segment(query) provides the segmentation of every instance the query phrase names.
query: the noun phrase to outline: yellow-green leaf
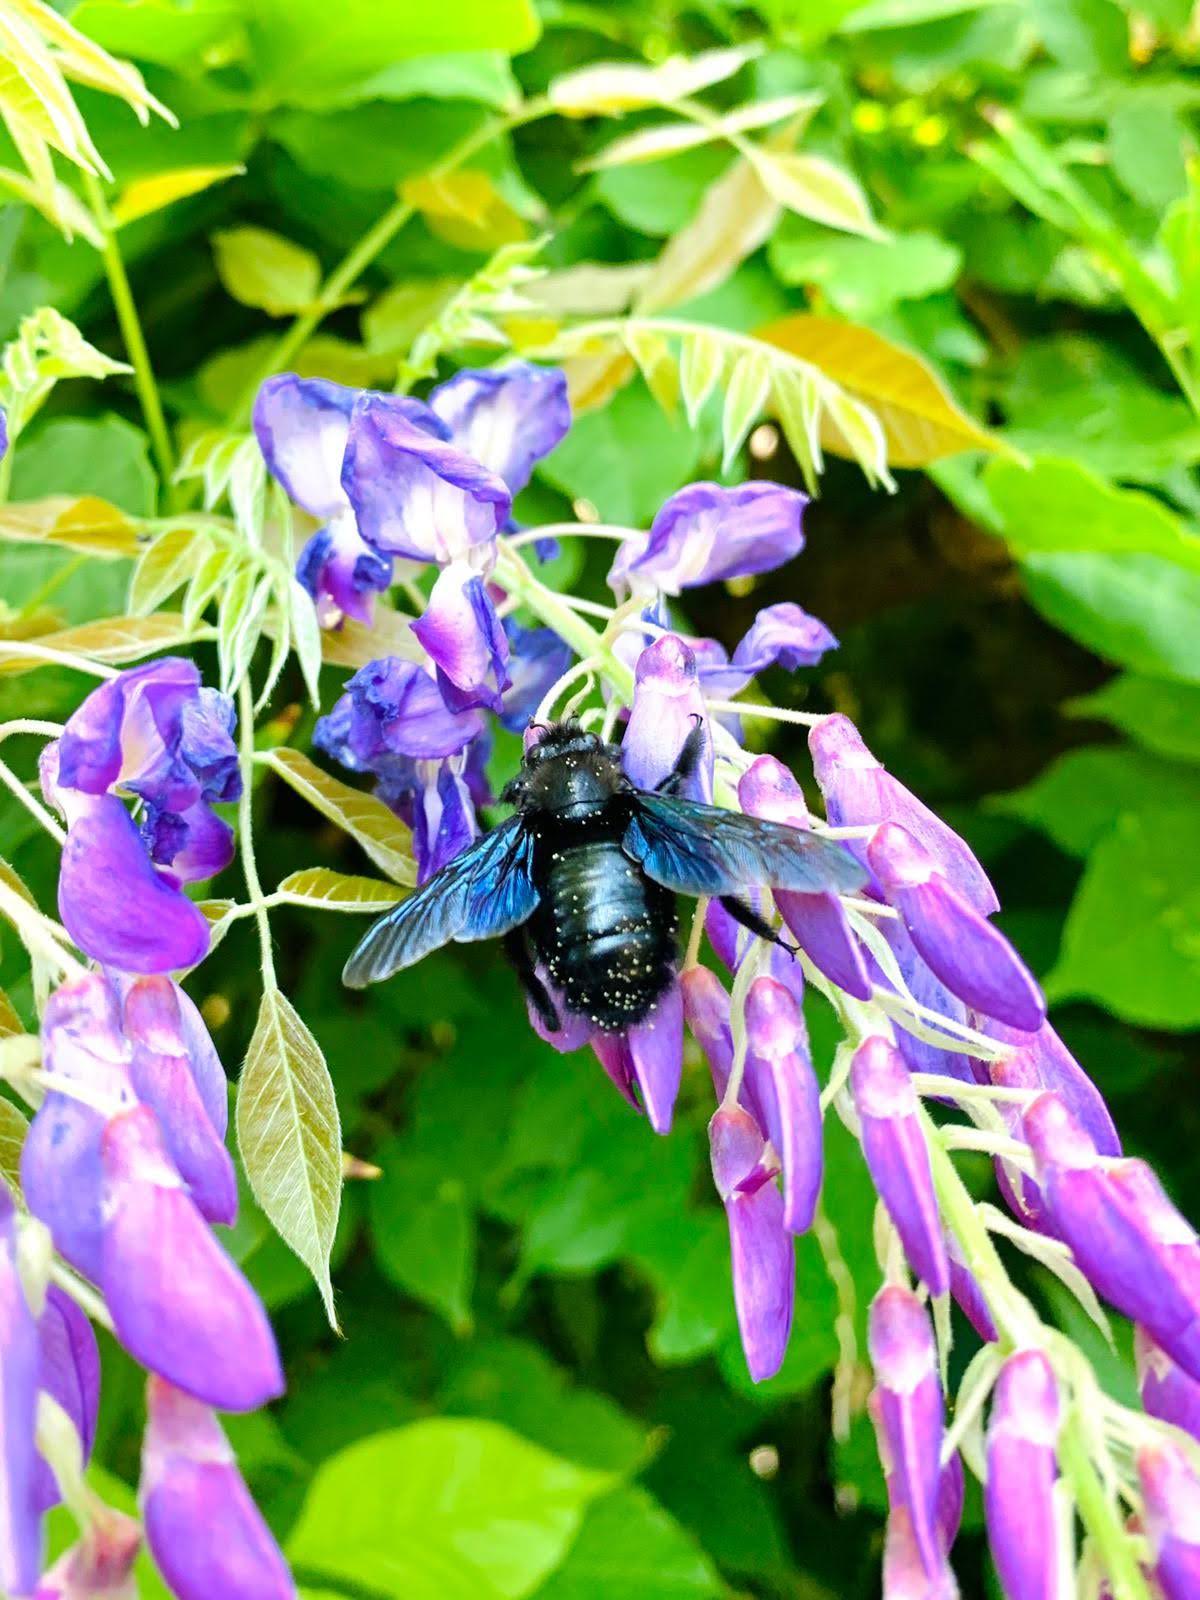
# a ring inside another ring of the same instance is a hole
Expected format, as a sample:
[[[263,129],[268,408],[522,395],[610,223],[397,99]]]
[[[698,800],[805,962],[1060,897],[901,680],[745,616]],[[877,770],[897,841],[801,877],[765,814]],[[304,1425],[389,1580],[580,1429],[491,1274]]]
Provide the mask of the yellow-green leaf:
[[[694,426],[706,401],[721,377],[725,366],[725,354],[719,340],[701,332],[684,336],[680,358],[680,382],[686,414],[690,425]]]
[[[758,176],[769,194],[781,205],[797,214],[831,227],[877,239],[883,237],[871,214],[866,196],[855,178],[823,157],[799,152],[762,150],[755,161]]]
[[[739,135],[807,112],[810,116],[822,103],[824,97],[819,91],[789,95],[752,103],[704,124],[687,121],[660,124],[618,139],[578,166],[580,171],[594,171],[655,161],[713,141]]]
[[[106,557],[128,557],[138,554],[139,542],[136,526],[123,512],[97,497],[59,495],[32,502],[6,504],[0,508],[0,540],[56,544],[91,555]]]
[[[410,831],[382,802],[373,796],[352,788],[326,773],[299,751],[286,747],[279,747],[267,753],[262,759],[315,809],[353,837],[375,864],[395,882],[412,886],[417,881],[412,855]]]
[[[823,316],[794,314],[760,328],[756,336],[808,362],[872,410],[883,427],[891,466],[920,467],[966,449],[998,450],[1003,447],[960,408],[940,378],[921,359],[869,329]],[[846,441],[831,429],[821,436],[828,447],[846,454]]]
[[[0,1038],[6,1037],[24,1032],[24,1028],[19,1016],[6,993],[0,988]]]
[[[0,168],[0,189],[6,190],[41,213],[54,227],[59,228],[69,240],[78,234],[98,250],[102,249],[104,240],[91,215],[78,198],[66,185],[53,179],[52,171],[41,178],[7,168]]]
[[[148,614],[194,576],[209,551],[208,537],[198,530],[187,528],[173,528],[163,534],[145,551],[134,570],[130,585],[129,610],[136,615]]]
[[[192,196],[245,171],[244,165],[235,163],[181,168],[136,179],[122,190],[111,210],[112,220],[119,227],[155,212],[179,200]]]
[[[732,76],[759,52],[755,45],[712,50],[691,58],[674,57],[654,67],[633,63],[598,63],[564,74],[549,85],[549,97],[556,110],[567,116],[608,116],[650,105],[666,105],[692,95]]]
[[[212,236],[217,272],[228,293],[239,302],[276,316],[295,314],[310,308],[318,297],[321,279],[320,261],[313,252],[265,229],[245,225]]]
[[[668,416],[674,416],[678,403],[680,386],[678,364],[665,336],[657,332],[632,327],[624,335],[625,347],[633,357],[650,391]]]
[[[179,613],[163,612],[147,617],[123,617],[103,619],[22,642],[41,650],[52,650],[109,664],[122,665],[193,641],[193,633]],[[14,676],[53,664],[40,654],[15,654],[0,657],[0,676]]]
[[[815,490],[816,480],[823,466],[820,437],[821,395],[817,382],[812,375],[780,368],[773,373],[772,394],[775,413],[789,446],[810,490]]]
[[[473,169],[464,169],[442,175],[427,174],[406,180],[400,187],[401,197],[420,211],[431,231],[448,243],[466,250],[493,250],[504,244],[524,239],[528,231],[524,220],[501,194],[489,174]]]
[[[11,1101],[0,1097],[0,1176],[14,1192],[18,1192],[20,1184],[20,1157],[28,1126],[27,1119]]]
[[[321,866],[292,872],[278,885],[277,894],[291,902],[336,911],[375,913],[386,911],[403,897],[403,891],[398,885],[369,877],[343,874]]]
[[[340,1122],[333,1086],[319,1045],[286,996],[273,987],[265,990],[239,1082],[236,1115],[238,1145],[245,1173],[258,1204],[283,1239],[312,1272],[322,1296],[330,1323],[336,1328],[329,1263],[339,1213],[342,1183]]]
[[[424,661],[424,653],[410,626],[411,618],[382,603],[377,603],[373,625],[369,626],[345,617],[340,628],[323,632],[321,640],[321,657],[327,664],[357,669],[383,656],[394,655],[407,660]]]
[[[761,411],[770,387],[770,368],[767,360],[756,353],[746,353],[737,358],[726,391],[722,422],[723,440],[723,471],[728,470],[752,424]]]

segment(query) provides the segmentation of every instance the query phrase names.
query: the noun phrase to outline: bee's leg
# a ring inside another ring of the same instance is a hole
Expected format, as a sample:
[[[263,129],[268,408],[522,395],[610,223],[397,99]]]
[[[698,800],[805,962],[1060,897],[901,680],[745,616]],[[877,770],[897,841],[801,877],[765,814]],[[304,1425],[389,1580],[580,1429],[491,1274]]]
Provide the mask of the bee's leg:
[[[792,944],[749,903],[734,895],[719,896],[719,904],[734,920],[760,938],[787,950],[794,958],[799,947]]]
[[[560,1031],[560,1019],[550,996],[536,971],[524,929],[518,926],[503,936],[502,943],[506,955],[514,969],[521,985],[547,1031],[554,1033]]]
[[[698,771],[704,750],[706,737],[703,719],[697,714],[693,714],[693,727],[689,732],[673,768],[658,784],[655,792],[670,795],[677,795],[683,787]]]

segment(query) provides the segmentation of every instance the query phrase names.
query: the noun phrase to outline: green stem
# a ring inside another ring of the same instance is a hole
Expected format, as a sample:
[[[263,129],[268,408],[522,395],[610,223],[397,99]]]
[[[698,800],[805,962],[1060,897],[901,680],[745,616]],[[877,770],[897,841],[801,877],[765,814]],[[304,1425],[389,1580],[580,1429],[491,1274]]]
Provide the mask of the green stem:
[[[298,317],[276,341],[240,395],[230,420],[232,426],[242,426],[248,420],[258,388],[266,378],[285,369],[327,315],[339,305],[346,293],[417,211],[413,203],[400,198],[368,229],[329,276],[313,306]],[[453,147],[426,175],[434,178],[446,176],[503,134],[551,112],[550,103],[538,98],[527,102],[513,111],[487,121]]]
[[[134,372],[134,382],[165,492],[171,493],[175,469],[175,458],[143,332],[108,208],[98,180],[85,171],[83,181],[90,208],[103,238],[101,254],[123,340]]]
[[[271,943],[270,925],[254,850],[252,809],[253,801],[252,775],[255,756],[253,699],[249,681],[246,676],[239,687],[239,743],[243,784],[238,806],[238,832],[242,866],[259,938],[261,971],[266,988],[278,988]]]
[[[628,703],[632,700],[634,677],[632,670],[621,661],[605,638],[559,596],[536,578],[525,563],[512,549],[501,543],[496,568],[497,581],[531,610],[569,644],[581,660],[592,659],[601,665],[612,687]]]
[[[1150,1593],[1123,1525],[1091,1463],[1078,1410],[1074,1405],[1068,1413],[1060,1434],[1058,1452],[1060,1468],[1069,1486],[1084,1525],[1095,1544],[1113,1587],[1114,1600],[1149,1600]]]

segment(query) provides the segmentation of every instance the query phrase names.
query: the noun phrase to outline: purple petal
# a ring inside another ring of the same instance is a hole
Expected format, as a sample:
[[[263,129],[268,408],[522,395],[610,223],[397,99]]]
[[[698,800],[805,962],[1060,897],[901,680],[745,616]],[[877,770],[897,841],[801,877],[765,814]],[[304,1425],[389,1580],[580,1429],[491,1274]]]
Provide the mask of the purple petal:
[[[233,859],[236,847],[233,829],[203,801],[198,801],[174,818],[173,841],[168,851],[161,851],[151,844],[152,858],[169,868],[169,877],[178,884],[207,881],[225,869]],[[153,814],[147,807],[147,818]]]
[[[174,1596],[187,1600],[294,1600],[295,1588],[285,1560],[248,1491],[218,1421],[204,1406],[158,1379],[151,1379],[148,1391],[148,1415],[139,1499],[150,1549]]]
[[[182,703],[179,716],[178,755],[199,781],[202,800],[226,802],[236,801],[242,793],[242,778],[238,750],[233,736],[236,725],[236,714],[232,700],[215,689],[202,686],[196,695]]]
[[[527,1010],[531,1025],[538,1036],[561,1054],[570,1054],[592,1042],[597,1046],[596,1053],[622,1094],[634,1108],[640,1110],[628,1079],[626,1055],[621,1051],[621,1041],[597,1033],[589,1019],[581,1014],[568,1009],[562,995],[544,967],[539,964],[536,970],[539,979],[553,1002],[559,1021],[558,1029],[552,1032],[545,1026],[532,1003],[527,1000]],[[599,1047],[606,1041],[613,1049],[605,1054]],[[609,1070],[610,1061],[616,1074]]]
[[[1182,1448],[1166,1441],[1144,1446],[1137,1452],[1137,1468],[1143,1496],[1145,1530],[1154,1560],[1154,1574],[1166,1600],[1193,1600],[1200,1591],[1200,1485]]]
[[[678,984],[673,982],[646,1018],[628,1030],[625,1037],[632,1079],[636,1083],[648,1121],[656,1133],[663,1134],[669,1132],[682,1072],[683,1028],[683,1002]]]
[[[522,732],[547,691],[569,667],[574,657],[573,651],[551,628],[524,628],[511,617],[505,617],[503,624],[509,647],[508,671],[511,684],[504,695],[500,718],[502,725],[511,732]]]
[[[784,1225],[793,1233],[805,1233],[812,1224],[819,1197],[823,1173],[823,1132],[818,1083],[812,1068],[803,1016],[792,994],[773,978],[755,978],[747,995],[745,1013],[748,1042],[746,1077],[751,1078],[765,1118],[765,1128],[783,1167]]]
[[[41,1357],[38,1385],[63,1408],[79,1436],[83,1461],[88,1462],[94,1444],[99,1401],[100,1361],[96,1338],[89,1321],[73,1300],[55,1285],[48,1286],[43,1312],[37,1324]],[[34,1501],[40,1514],[58,1503],[61,1497],[50,1465],[39,1455]]]
[[[938,1505],[941,1473],[940,1454],[944,1414],[934,1338],[927,1313],[915,1293],[896,1285],[883,1288],[872,1304],[869,1323],[869,1347],[877,1382],[873,1398],[873,1408],[892,1510],[903,1507],[910,1518],[914,1539],[927,1574],[932,1578],[942,1569],[943,1553],[938,1524]]]
[[[907,830],[891,822],[879,826],[868,845],[868,862],[889,901],[898,908],[917,951],[940,980],[970,1006],[1013,1027],[1034,1033],[1045,1019],[1045,1001],[1036,982],[1007,939],[961,895],[938,869],[934,859]]]
[[[725,1205],[729,1225],[735,1302],[741,1339],[751,1377],[757,1382],[775,1375],[782,1363],[790,1332],[793,1309],[795,1272],[793,1239],[784,1225],[782,1197],[771,1176],[758,1165],[764,1149],[762,1136],[751,1116],[739,1108],[720,1108],[708,1126],[714,1181]]]
[[[871,997],[871,981],[862,953],[851,931],[839,897],[832,894],[804,894],[779,890],[775,895],[776,904],[787,927],[820,970],[848,993],[864,1001]],[[739,803],[746,814],[807,829],[811,821],[801,788],[787,767],[770,755],[758,757],[738,781]]]
[[[253,412],[252,425],[268,469],[296,503],[316,517],[332,517],[348,506],[340,478],[352,407],[359,391],[324,379],[302,379],[293,374],[283,374],[267,379],[259,389]]]
[[[883,1600],[958,1600],[958,1589],[951,1570],[943,1557],[940,1561],[933,1575],[927,1571],[913,1531],[912,1521],[906,1508],[901,1506],[892,1511],[888,1520],[884,1556],[883,1583]]]
[[[467,556],[476,546],[489,546],[510,515],[511,495],[503,480],[452,445],[432,436],[395,407],[394,398],[369,394],[360,395],[352,414],[342,470],[342,483],[356,513],[360,534],[380,551],[441,564]]]
[[[9,448],[10,438],[6,412],[3,407],[0,407],[0,459],[1,461]]]
[[[467,847],[479,835],[472,798],[462,773],[463,758],[455,757],[436,763],[416,763],[421,781],[412,798],[410,825],[413,831],[413,852],[417,863],[419,884],[425,883]]]
[[[942,1470],[939,1483],[937,1515],[938,1527],[944,1549],[949,1550],[953,1544],[961,1524],[965,1498],[965,1476],[961,1457],[956,1452]]]
[[[772,665],[778,664],[789,671],[816,665],[828,651],[837,647],[838,641],[826,625],[793,602],[782,602],[761,609],[751,627],[733,651],[732,665],[752,677]]]
[[[63,923],[76,945],[94,960],[131,972],[162,972],[195,966],[207,953],[210,940],[208,924],[200,911],[156,871],[135,826],[121,802],[113,796],[100,795],[90,799],[71,824],[62,856],[57,900]]]
[[[968,1009],[932,972],[917,951],[902,922],[896,918],[880,921],[880,932],[892,951],[904,983],[916,1001],[943,1016],[966,1024]],[[977,1081],[970,1059],[959,1052],[943,1049],[902,1029],[897,1029],[897,1047],[911,1070],[948,1076],[972,1083]],[[870,952],[864,952],[866,967],[874,981],[889,989],[893,986]]]
[[[950,1274],[927,1146],[917,1118],[918,1105],[908,1069],[901,1056],[884,1038],[876,1036],[865,1041],[856,1051],[851,1070],[851,1086],[862,1129],[862,1144],[870,1175],[898,1232],[909,1264],[933,1295],[944,1295],[950,1287]]]
[[[232,1160],[207,1111],[187,1050],[174,985],[164,977],[149,977],[132,984],[125,997],[124,1021],[133,1047],[131,1075],[137,1097],[154,1111],[169,1155],[203,1216],[212,1222],[231,1224],[236,1220],[238,1201],[236,1177]]]
[[[480,711],[452,712],[446,705],[434,679],[417,663],[386,656],[360,669],[347,683],[346,690],[330,715],[319,720],[314,731],[313,743],[352,770],[384,773],[390,758],[438,759],[460,753],[484,731],[485,721]]]
[[[41,1564],[41,1520],[37,1502],[40,1460],[35,1447],[36,1402],[41,1360],[37,1330],[24,1294],[16,1263],[16,1239],[10,1200],[7,1212],[0,1220],[0,1591],[16,1596],[27,1595],[37,1582]]]
[[[138,1600],[139,1592],[133,1569],[141,1544],[141,1528],[134,1519],[98,1503],[89,1508],[90,1520],[78,1543],[68,1549],[42,1578],[32,1600]]]
[[[1167,1198],[1152,1170],[1144,1162],[1123,1158],[1102,1163],[1091,1140],[1056,1094],[1044,1093],[1025,1112],[1022,1125],[1037,1162],[1037,1173],[1053,1232],[1070,1247],[1078,1265],[1099,1293],[1126,1315],[1143,1323],[1156,1340],[1192,1377],[1200,1380],[1200,1244],[1193,1229]]]
[[[946,1234],[945,1241],[949,1265],[950,1287],[952,1295],[978,1335],[984,1342],[998,1342],[999,1335],[992,1315],[978,1282],[962,1257],[961,1250],[953,1234]]]
[[[665,635],[643,651],[636,666],[634,698],[621,748],[624,768],[633,785],[652,790],[672,769],[697,718],[705,719],[705,707],[696,674],[695,658],[689,647],[675,635]],[[704,758],[700,770],[684,791],[691,798],[711,800],[713,758],[710,740],[706,737]]]
[[[464,370],[434,389],[429,396],[430,409],[448,426],[452,443],[503,480],[514,495],[528,484],[534,464],[552,451],[569,430],[572,420],[565,375],[558,369],[538,367],[520,360],[496,368]]]
[[[509,685],[507,636],[500,623],[483,579],[466,562],[454,561],[439,574],[423,616],[410,626],[436,667],[443,697],[451,710],[460,711],[478,707],[500,710],[503,692]]]
[[[847,717],[832,714],[813,728],[808,738],[817,780],[825,800],[828,820],[834,826],[859,826],[890,821],[898,823],[926,849],[955,889],[984,917],[999,909],[999,903],[985,872],[963,840],[876,761]],[[865,842],[853,840],[848,847],[866,864]]]
[[[716,975],[707,968],[696,966],[687,969],[681,974],[680,985],[688,1027],[701,1047],[709,1064],[718,1102],[723,1098],[731,1071],[734,1051],[730,1021],[730,1002],[728,993]]]
[[[1181,1369],[1145,1328],[1139,1325],[1135,1329],[1135,1351],[1142,1403],[1146,1413],[1181,1428],[1200,1441],[1200,1382]]]
[[[152,1110],[144,1106],[114,1117],[105,1130],[102,1147],[107,1193],[101,1283],[119,1339],[136,1360],[207,1403],[230,1411],[252,1410],[281,1393],[284,1386],[275,1341],[262,1306],[242,1274],[217,1243],[168,1160]]]
[[[375,594],[386,592],[393,580],[394,563],[391,557],[376,551],[360,537],[352,514],[347,512],[335,517],[310,538],[300,553],[296,567],[296,579],[316,602],[318,619],[322,627],[337,627],[347,615],[369,627],[373,624]]]
[[[1004,1364],[995,1387],[986,1445],[987,1477],[984,1493],[989,1545],[1008,1600],[1055,1600],[1059,1593],[1059,1543],[1054,1491],[1057,1474],[1056,1454],[1060,1415],[1057,1387],[1051,1367],[1041,1351],[1027,1350],[1010,1357]]]
[[[768,571],[792,559],[803,548],[802,514],[808,498],[794,490],[768,482],[756,481],[729,488],[706,482],[692,484],[669,498],[656,515],[646,540],[622,544],[608,580],[619,591],[632,587],[639,589],[657,588],[676,596],[685,588]]]
[[[715,1186],[722,1200],[727,1200],[742,1187],[757,1187],[757,1170],[764,1156],[765,1144],[763,1133],[753,1117],[739,1106],[729,1107],[721,1105],[709,1121],[710,1162]]]
[[[193,662],[182,658],[163,657],[123,671],[91,692],[68,720],[57,744],[59,784],[91,794],[102,794],[116,783],[160,765],[168,747],[178,745],[182,708],[199,690],[201,674]]]

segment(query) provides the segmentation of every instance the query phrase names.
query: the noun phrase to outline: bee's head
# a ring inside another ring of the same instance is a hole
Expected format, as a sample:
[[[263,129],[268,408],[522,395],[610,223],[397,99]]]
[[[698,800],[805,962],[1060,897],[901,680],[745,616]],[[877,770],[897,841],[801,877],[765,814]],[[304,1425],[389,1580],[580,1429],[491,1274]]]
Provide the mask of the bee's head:
[[[585,730],[573,719],[545,726],[533,723],[527,735],[527,746],[521,771],[506,787],[501,798],[523,810],[540,809],[560,812],[593,808],[625,785],[618,752],[594,733]]]

